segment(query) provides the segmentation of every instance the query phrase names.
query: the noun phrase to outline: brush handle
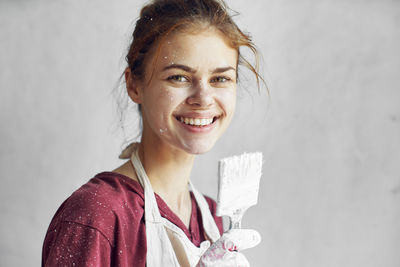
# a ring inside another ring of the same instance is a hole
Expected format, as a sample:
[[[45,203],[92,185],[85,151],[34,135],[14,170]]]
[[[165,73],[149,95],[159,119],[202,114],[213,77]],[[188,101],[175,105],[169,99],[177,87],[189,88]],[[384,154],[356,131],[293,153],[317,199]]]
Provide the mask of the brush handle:
[[[246,210],[247,209],[240,208],[242,209],[236,209],[233,213],[233,214],[229,216],[230,218],[230,225],[229,229],[239,229],[241,228],[241,224],[242,218]]]

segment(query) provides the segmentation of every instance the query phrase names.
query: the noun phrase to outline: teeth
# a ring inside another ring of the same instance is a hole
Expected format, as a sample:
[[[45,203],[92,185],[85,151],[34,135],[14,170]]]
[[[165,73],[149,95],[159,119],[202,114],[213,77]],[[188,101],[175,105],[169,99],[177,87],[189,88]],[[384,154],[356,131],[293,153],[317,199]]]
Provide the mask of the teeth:
[[[203,119],[195,118],[196,119],[190,118],[186,118],[180,117],[180,121],[183,123],[188,124],[186,125],[203,126],[208,125],[212,123],[213,122],[213,118],[201,118]]]

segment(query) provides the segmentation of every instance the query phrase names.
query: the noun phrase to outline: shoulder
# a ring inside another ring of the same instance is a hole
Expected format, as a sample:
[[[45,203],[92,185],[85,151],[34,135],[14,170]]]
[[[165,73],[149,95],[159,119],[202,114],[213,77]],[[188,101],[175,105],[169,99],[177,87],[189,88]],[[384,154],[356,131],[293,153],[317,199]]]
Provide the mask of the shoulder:
[[[61,206],[54,217],[49,229],[54,225],[55,226],[60,223],[74,223],[92,228],[99,231],[112,243],[115,231],[115,227],[120,227],[120,223],[124,224],[129,222],[132,226],[140,224],[143,218],[144,210],[143,191],[140,185],[135,181],[125,176],[110,172],[104,172],[98,174],[89,181],[74,192]]]

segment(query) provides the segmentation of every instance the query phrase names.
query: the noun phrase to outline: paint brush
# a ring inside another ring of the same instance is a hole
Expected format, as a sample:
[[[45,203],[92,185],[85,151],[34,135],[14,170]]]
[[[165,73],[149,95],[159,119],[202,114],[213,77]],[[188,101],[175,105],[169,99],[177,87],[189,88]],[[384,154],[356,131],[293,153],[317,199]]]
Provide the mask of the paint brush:
[[[253,153],[245,153],[238,156],[234,156],[222,159],[219,162],[219,169],[218,192],[216,216],[226,216],[230,217],[230,225],[229,229],[237,229],[241,228],[241,222],[244,212],[250,207],[257,204],[260,180],[262,172],[262,152],[257,152]]]

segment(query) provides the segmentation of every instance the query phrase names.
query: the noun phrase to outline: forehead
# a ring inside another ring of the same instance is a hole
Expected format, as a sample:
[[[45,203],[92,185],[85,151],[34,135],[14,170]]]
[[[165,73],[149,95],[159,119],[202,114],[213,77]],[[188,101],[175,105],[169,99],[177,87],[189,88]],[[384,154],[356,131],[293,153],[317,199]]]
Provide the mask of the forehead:
[[[238,51],[230,46],[224,35],[219,30],[212,28],[194,32],[186,31],[178,31],[167,36],[160,44],[158,50],[153,57],[153,62],[155,70],[163,67],[169,64],[183,64],[196,69],[214,69],[220,67],[225,67],[230,66],[236,68],[238,57]]]

